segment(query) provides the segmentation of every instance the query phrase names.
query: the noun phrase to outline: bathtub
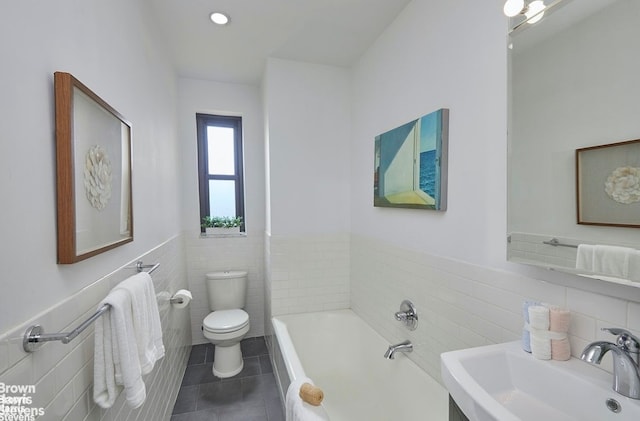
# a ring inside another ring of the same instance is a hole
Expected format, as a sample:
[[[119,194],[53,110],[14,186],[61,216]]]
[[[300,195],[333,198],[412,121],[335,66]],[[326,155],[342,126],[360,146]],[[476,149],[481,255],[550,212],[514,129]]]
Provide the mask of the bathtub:
[[[330,421],[385,421],[406,419],[411,420],[446,421],[448,417],[448,393],[443,387],[403,354],[397,354],[394,360],[383,359],[383,355],[389,344],[351,310],[332,311],[278,316],[272,319],[274,331],[274,369],[283,399],[290,382],[305,375],[324,391],[325,397],[322,406]]]

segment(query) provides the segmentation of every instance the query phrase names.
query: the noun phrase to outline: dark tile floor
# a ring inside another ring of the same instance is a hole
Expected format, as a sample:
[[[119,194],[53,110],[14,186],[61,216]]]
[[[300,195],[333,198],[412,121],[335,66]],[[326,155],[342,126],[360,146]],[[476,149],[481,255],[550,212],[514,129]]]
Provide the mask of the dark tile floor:
[[[215,347],[211,344],[193,345],[188,364],[170,421],[285,421],[282,406],[264,338],[247,338],[241,342],[244,364],[242,372],[231,378],[221,379],[212,375],[213,353]]]

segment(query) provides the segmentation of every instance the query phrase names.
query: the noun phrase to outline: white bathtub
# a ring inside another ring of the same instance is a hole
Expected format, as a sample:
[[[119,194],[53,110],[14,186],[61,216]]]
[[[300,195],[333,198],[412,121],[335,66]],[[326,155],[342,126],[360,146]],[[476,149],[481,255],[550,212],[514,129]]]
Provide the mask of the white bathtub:
[[[275,370],[283,395],[292,380],[306,375],[324,391],[325,397],[322,405],[331,421],[378,421],[407,420],[446,421],[448,417],[448,393],[443,387],[403,354],[397,354],[394,360],[383,359],[383,355],[389,344],[351,310],[334,311],[278,316],[272,319],[275,334],[274,349]]]

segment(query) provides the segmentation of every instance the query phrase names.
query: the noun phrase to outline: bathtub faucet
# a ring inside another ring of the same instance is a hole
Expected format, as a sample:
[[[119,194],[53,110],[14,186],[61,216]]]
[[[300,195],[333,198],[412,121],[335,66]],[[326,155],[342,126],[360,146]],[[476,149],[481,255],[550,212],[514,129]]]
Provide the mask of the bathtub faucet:
[[[404,341],[395,345],[390,345],[384,355],[384,358],[389,359],[394,359],[394,353],[399,352],[407,353],[413,351],[413,344],[408,340]]]

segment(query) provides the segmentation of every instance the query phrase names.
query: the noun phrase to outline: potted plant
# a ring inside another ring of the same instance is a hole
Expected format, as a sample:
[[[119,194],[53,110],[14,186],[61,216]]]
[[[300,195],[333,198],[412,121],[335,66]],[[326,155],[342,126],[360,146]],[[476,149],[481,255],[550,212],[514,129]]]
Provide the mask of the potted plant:
[[[218,216],[205,216],[202,220],[201,228],[204,228],[207,235],[214,234],[226,234],[239,233],[241,225],[243,224],[243,217],[230,217],[226,216],[222,217]]]

